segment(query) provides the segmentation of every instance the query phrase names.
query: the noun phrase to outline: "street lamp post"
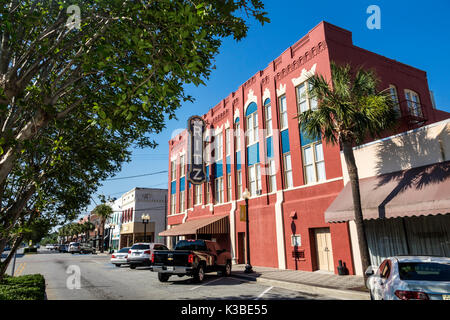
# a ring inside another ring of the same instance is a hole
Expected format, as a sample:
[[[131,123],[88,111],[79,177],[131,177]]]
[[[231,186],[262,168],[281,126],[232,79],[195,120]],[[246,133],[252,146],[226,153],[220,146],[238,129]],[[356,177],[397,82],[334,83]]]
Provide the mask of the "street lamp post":
[[[245,189],[245,190],[242,195],[245,200],[245,204],[246,222],[246,247],[247,259],[247,263],[245,267],[245,273],[251,273],[253,272],[250,260],[250,250],[249,231],[249,226],[248,203],[250,196],[248,189]]]
[[[147,214],[143,214],[141,217],[142,221],[144,225],[144,242],[146,242],[146,226],[150,219],[150,216]]]
[[[112,239],[112,231],[115,227],[117,225],[113,224],[109,224],[109,230],[110,228],[109,232],[110,236],[109,246],[110,250],[109,250],[111,254],[113,252]]]

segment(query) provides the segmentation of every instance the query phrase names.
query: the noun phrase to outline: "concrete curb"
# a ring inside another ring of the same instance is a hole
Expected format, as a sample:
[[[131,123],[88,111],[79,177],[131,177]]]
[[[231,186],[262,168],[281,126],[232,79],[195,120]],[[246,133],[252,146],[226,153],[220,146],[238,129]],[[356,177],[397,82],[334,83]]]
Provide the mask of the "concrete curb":
[[[328,288],[306,284],[289,282],[271,279],[263,278],[256,278],[239,274],[232,273],[232,277],[241,278],[259,283],[301,292],[305,293],[323,295],[333,298],[343,300],[370,300],[370,297],[369,293],[352,290],[336,289],[332,288]]]

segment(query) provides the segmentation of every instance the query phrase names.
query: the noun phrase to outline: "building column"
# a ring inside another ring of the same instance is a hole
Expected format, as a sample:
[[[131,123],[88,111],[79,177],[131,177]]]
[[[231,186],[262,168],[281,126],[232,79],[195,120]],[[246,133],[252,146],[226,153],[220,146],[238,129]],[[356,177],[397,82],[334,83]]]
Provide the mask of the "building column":
[[[236,251],[236,234],[235,221],[236,201],[232,201],[232,204],[230,212],[230,232],[231,248],[231,252],[232,264],[237,264]]]
[[[277,191],[277,200],[275,206],[275,211],[276,233],[277,242],[278,264],[278,269],[286,269],[286,263],[285,240],[284,223],[283,214],[283,210],[282,205],[284,201],[284,195],[282,190]]]

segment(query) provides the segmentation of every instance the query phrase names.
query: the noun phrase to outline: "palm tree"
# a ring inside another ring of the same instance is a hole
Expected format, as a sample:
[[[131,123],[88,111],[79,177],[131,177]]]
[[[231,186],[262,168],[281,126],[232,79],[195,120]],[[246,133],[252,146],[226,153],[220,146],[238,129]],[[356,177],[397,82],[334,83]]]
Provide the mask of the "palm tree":
[[[86,221],[81,225],[83,226],[83,230],[86,235],[86,237],[85,241],[87,242],[89,239],[89,235],[90,231],[91,231],[95,230],[95,226],[92,222],[88,221]]]
[[[100,249],[103,254],[104,250],[104,238],[103,240],[104,235],[105,223],[108,218],[112,215],[113,211],[113,209],[108,205],[104,203],[101,204],[96,206],[92,212],[92,213],[96,215],[100,218],[101,222],[101,234],[100,238],[101,240],[101,244]]]
[[[363,270],[367,270],[370,264],[370,260],[363,220],[358,173],[353,151],[353,146],[360,144],[368,137],[374,138],[393,127],[397,119],[397,114],[394,108],[394,104],[387,90],[377,91],[379,80],[374,71],[358,68],[354,73],[349,65],[338,65],[332,61],[331,66],[331,84],[321,75],[314,75],[308,78],[309,86],[308,92],[309,97],[317,101],[317,108],[313,110],[308,110],[298,115],[301,130],[310,137],[317,137],[322,136],[326,142],[335,145],[339,143],[343,152],[351,185],[355,216],[355,220]]]

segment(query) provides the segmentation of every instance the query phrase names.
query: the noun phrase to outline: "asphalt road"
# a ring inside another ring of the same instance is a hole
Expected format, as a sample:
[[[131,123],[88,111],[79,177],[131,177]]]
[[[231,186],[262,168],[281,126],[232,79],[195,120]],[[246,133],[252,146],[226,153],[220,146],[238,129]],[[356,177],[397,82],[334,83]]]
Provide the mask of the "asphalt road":
[[[47,296],[49,300],[125,300],[129,299],[136,300],[145,299],[150,300],[227,299],[259,300],[264,299],[296,299],[300,300],[323,299],[331,299],[328,297],[303,293],[275,287],[267,286],[235,277],[220,277],[213,273],[206,275],[204,282],[196,283],[189,277],[172,276],[166,284],[158,281],[157,274],[144,267],[132,270],[125,266],[118,268],[111,264],[108,256],[100,255],[85,255],[50,252],[43,249],[38,254],[30,255],[18,255],[16,262],[15,275],[21,275],[39,273],[44,275],[47,285]],[[74,270],[79,271],[80,281],[76,281]],[[12,262],[7,273],[11,273]],[[81,288],[75,287],[78,282]]]

